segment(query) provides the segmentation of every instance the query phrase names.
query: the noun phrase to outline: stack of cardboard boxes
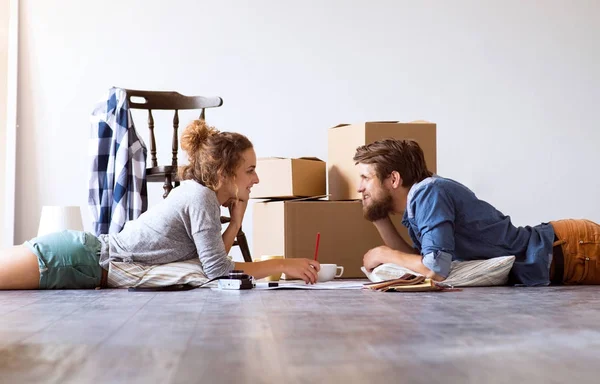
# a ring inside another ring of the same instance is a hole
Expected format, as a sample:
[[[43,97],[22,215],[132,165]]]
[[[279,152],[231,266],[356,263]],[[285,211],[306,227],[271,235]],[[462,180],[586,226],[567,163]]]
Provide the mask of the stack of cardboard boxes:
[[[363,218],[361,196],[357,191],[360,179],[357,168],[352,160],[357,147],[385,138],[415,139],[423,149],[428,169],[436,173],[436,124],[422,121],[408,123],[390,122],[370,122],[350,125],[344,124],[331,128],[328,135],[328,155],[327,164],[317,158],[306,158],[292,159],[278,158],[258,159],[257,169],[261,182],[253,187],[251,198],[266,198],[271,200],[253,204],[253,258],[258,259],[263,255],[283,255],[287,258],[314,258],[316,234],[320,232],[319,261],[323,263],[333,263],[344,266],[344,278],[365,277],[360,270],[363,256],[369,249],[384,244],[374,225]],[[401,235],[411,244],[406,230],[401,224],[401,216],[395,215],[393,220]],[[328,195],[328,200],[303,199],[302,198]]]

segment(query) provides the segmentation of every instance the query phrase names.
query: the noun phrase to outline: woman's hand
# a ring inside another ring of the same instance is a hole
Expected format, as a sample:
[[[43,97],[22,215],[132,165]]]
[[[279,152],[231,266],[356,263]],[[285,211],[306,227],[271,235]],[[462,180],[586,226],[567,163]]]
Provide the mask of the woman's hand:
[[[292,258],[283,260],[283,268],[282,272],[286,274],[286,277],[297,278],[304,280],[305,283],[315,284],[317,281],[317,273],[320,269],[320,265],[318,261],[308,259],[304,258]]]
[[[235,199],[231,199],[225,204],[229,209],[231,221],[234,225],[241,227],[244,215],[247,207],[248,201],[246,201]]]
[[[246,273],[253,276],[257,279],[260,279],[278,273],[285,273],[288,278],[301,279],[307,283],[313,284],[317,282],[317,273],[320,269],[319,262],[312,260],[303,258],[293,259],[275,259],[253,262],[235,262],[235,270],[242,270]]]

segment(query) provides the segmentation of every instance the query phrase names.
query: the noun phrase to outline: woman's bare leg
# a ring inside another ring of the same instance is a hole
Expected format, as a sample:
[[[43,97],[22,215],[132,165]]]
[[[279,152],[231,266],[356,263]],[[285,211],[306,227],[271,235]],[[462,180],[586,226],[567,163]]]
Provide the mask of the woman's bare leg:
[[[39,283],[40,275],[37,257],[26,245],[20,245],[8,249],[0,250],[0,290],[21,289],[39,289]]]

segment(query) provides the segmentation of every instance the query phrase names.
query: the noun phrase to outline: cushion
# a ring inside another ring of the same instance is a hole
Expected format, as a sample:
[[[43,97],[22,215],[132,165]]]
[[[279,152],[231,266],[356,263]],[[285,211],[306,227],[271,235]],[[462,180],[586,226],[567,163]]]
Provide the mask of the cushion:
[[[461,261],[453,261],[449,275],[442,283],[445,285],[457,287],[492,286],[505,285],[508,281],[509,273],[515,260],[515,256],[503,256],[483,260]],[[417,275],[421,275],[404,267],[390,263],[386,263],[377,267],[370,273],[362,266],[363,273],[373,282],[378,282],[392,279],[396,279],[407,273]]]
[[[198,257],[194,259],[158,265],[147,265],[139,263],[110,262],[109,266],[108,281],[108,287],[113,288],[142,287],[162,287],[181,284],[185,284],[195,286],[199,286],[205,283],[209,280],[204,273]]]

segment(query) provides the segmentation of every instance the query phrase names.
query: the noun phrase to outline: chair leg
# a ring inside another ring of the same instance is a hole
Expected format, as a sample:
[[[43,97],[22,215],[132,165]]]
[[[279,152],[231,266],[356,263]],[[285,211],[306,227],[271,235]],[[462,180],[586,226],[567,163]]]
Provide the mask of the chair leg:
[[[243,232],[241,228],[240,229],[236,236],[236,241],[238,246],[239,246],[245,262],[252,262],[252,259],[245,233]]]

